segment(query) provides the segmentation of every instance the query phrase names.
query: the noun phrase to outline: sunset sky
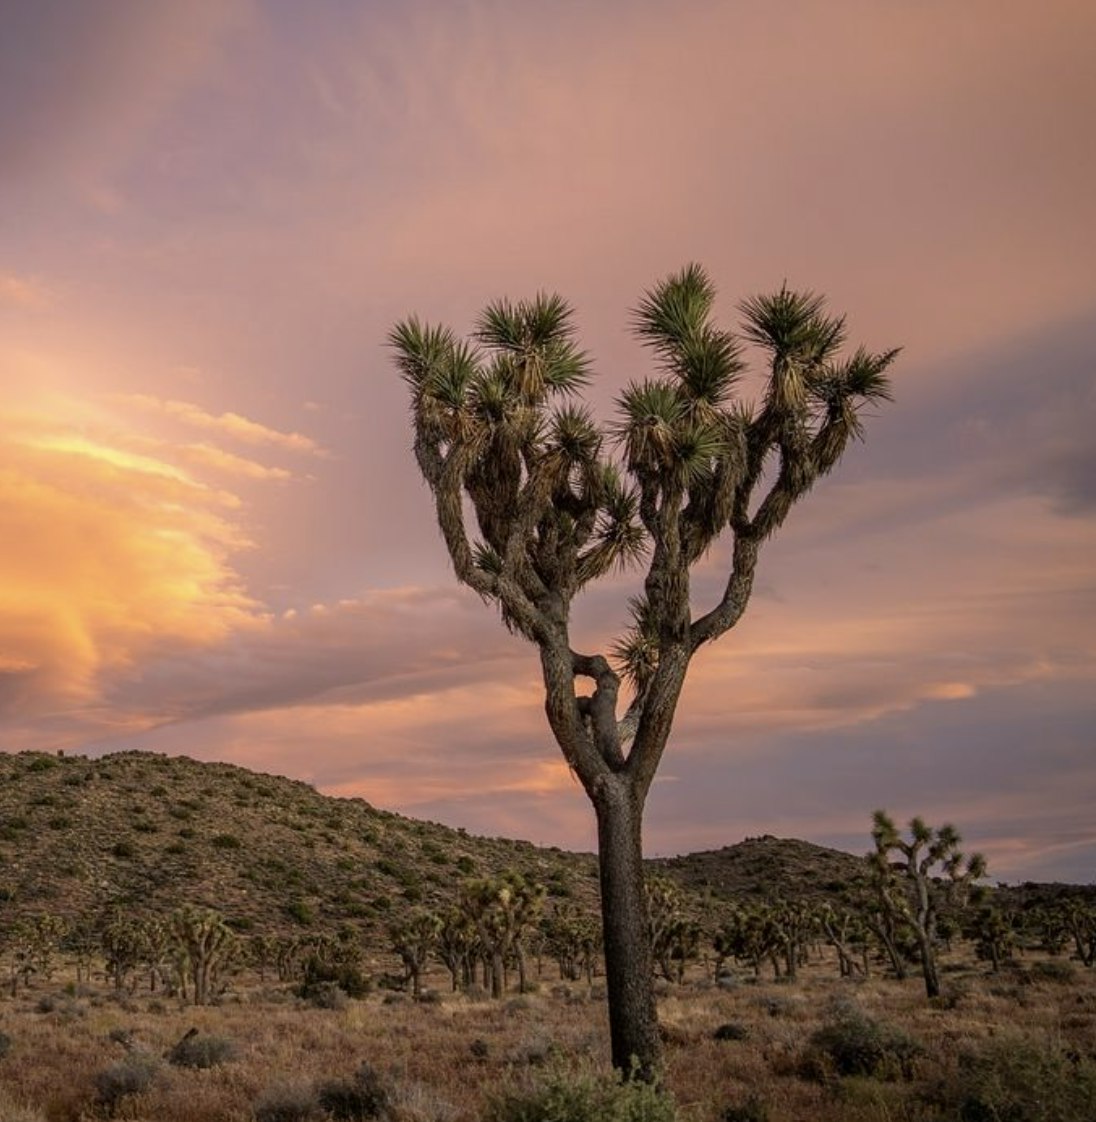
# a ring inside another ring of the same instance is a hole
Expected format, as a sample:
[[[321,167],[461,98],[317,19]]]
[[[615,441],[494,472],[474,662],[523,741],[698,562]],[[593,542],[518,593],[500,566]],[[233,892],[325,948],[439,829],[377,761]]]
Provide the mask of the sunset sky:
[[[285,774],[413,816],[569,848],[593,848],[593,818],[544,723],[537,656],[452,576],[411,452],[406,395],[383,344],[390,325],[410,312],[467,331],[486,300],[557,290],[571,301],[598,375],[591,394],[604,417],[620,387],[652,370],[626,325],[644,288],[695,259],[720,287],[719,316],[731,326],[740,299],[787,283],[824,293],[871,349],[901,345],[894,404],[869,419],[868,438],[794,513],[764,554],[754,600],[742,626],[697,658],[647,815],[646,846],[651,855],[713,848],[766,832],[865,852],[873,808],[955,823],[998,880],[1096,880],[1096,17],[1091,0],[677,0],[359,0],[319,0],[16,0],[0,10],[0,749],[97,753],[140,748]],[[577,635],[603,647],[624,621],[632,580],[617,577],[577,605]]]

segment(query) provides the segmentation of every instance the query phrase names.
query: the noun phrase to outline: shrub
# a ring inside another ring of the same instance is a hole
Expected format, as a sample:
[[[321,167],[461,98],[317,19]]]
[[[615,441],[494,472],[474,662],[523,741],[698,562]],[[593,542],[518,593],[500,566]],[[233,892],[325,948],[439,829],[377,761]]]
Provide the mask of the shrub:
[[[311,906],[303,900],[297,899],[288,903],[284,909],[287,915],[298,923],[305,926],[310,925],[314,922],[315,914]]]
[[[10,1093],[0,1086],[0,1117],[6,1122],[46,1122],[45,1115],[34,1108],[10,1097]]]
[[[12,1042],[10,1036],[0,1030],[0,1060],[10,1051]]]
[[[389,1094],[375,1070],[367,1063],[363,1063],[351,1079],[331,1081],[321,1085],[318,1090],[318,1103],[333,1119],[348,1122],[378,1118],[386,1111],[389,1105]]]
[[[97,1073],[94,1078],[97,1104],[111,1117],[126,1096],[144,1092],[150,1087],[156,1074],[158,1064],[154,1057],[146,1055],[131,1055],[125,1059]]]
[[[112,853],[115,858],[128,859],[136,856],[136,848],[130,843],[126,841],[118,841],[112,848]]]
[[[232,1041],[219,1036],[198,1033],[191,1029],[167,1054],[168,1061],[174,1066],[199,1069],[208,1069],[236,1058],[236,1048]]]
[[[253,1111],[256,1122],[312,1122],[323,1117],[322,1111],[315,1092],[309,1087],[301,1085],[276,1085],[265,1090],[254,1104]]]
[[[298,990],[298,995],[310,1000],[314,997],[314,992],[325,986],[334,987],[341,991],[343,998],[350,997],[359,999],[365,996],[372,988],[370,979],[364,975],[359,965],[353,962],[329,962],[314,956],[305,963],[302,983]]]
[[[345,1008],[349,1000],[345,991],[332,981],[318,981],[303,984],[299,990],[299,994],[312,1006],[319,1009],[340,1010]]]
[[[768,1122],[770,1116],[766,1102],[751,1094],[741,1103],[727,1106],[720,1117],[720,1122]]]
[[[215,835],[211,839],[211,844],[214,848],[229,850],[236,850],[242,848],[242,844],[239,838],[232,834],[224,833]]]
[[[1072,963],[1062,960],[1043,960],[1031,964],[1030,973],[1034,979],[1061,984],[1072,984],[1076,979],[1076,970]]]
[[[747,1027],[737,1022],[731,1022],[720,1025],[713,1031],[713,1039],[720,1041],[738,1041],[745,1040],[749,1035],[749,1031]]]
[[[618,1076],[604,1076],[589,1072],[559,1071],[551,1073],[530,1088],[506,1088],[488,1100],[484,1122],[674,1122],[676,1115],[673,1099],[665,1093],[641,1081],[622,1082]]]
[[[956,1078],[940,1086],[930,1100],[960,1122],[1087,1122],[1092,1116],[1092,1105],[1096,1100],[1096,1063],[1091,1059],[1067,1055],[1049,1042],[1036,1042],[1016,1037],[989,1040],[979,1050],[961,1054]]]
[[[800,1075],[823,1082],[832,1075],[845,1076],[873,1076],[887,1079],[912,1078],[913,1063],[923,1051],[919,1043],[901,1029],[874,1021],[860,1013],[851,1011],[824,1025],[813,1034],[800,1065]]]

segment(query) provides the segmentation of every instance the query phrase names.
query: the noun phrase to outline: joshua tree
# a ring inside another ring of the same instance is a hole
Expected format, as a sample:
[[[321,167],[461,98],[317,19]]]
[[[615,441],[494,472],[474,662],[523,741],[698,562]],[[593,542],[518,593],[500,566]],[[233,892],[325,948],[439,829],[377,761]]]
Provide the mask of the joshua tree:
[[[935,998],[940,992],[935,950],[939,906],[945,891],[953,900],[964,895],[971,884],[986,874],[986,862],[979,853],[965,860],[960,848],[961,837],[952,825],[944,825],[935,830],[916,817],[910,823],[911,840],[905,841],[888,815],[882,809],[874,812],[872,836],[876,848],[870,855],[875,887],[884,913],[909,923],[916,938],[927,995]]]
[[[643,884],[641,827],[644,804],[664,751],[690,662],[699,648],[736,626],[746,608],[761,547],[818,479],[832,469],[861,428],[860,407],[890,397],[886,371],[897,352],[842,354],[845,320],[827,314],[822,298],[785,289],[743,302],[744,338],[766,352],[766,387],[757,407],[735,399],[743,364],[741,341],[712,322],[713,286],[702,268],[692,264],[649,290],[635,313],[634,330],[656,358],[661,374],[629,385],[619,398],[617,422],[604,427],[571,398],[590,379],[589,361],[575,342],[571,308],[557,295],[487,305],[470,343],[414,317],[398,324],[389,336],[398,367],[410,390],[417,462],[435,498],[436,515],[457,578],[500,609],[504,624],[539,647],[548,721],[563,754],[593,803],[597,820],[602,909],[613,1063],[624,1071],[655,1079],[660,1053]],[[644,566],[643,593],[631,601],[633,625],[607,653],[580,652],[571,642],[571,605],[578,592],[619,568]],[[696,613],[690,595],[691,571],[725,532],[733,539],[724,586]]]
[[[772,905],[771,914],[784,964],[784,975],[792,980],[796,977],[798,966],[806,962],[809,944],[819,925],[818,917],[807,901],[790,901],[778,900]]]
[[[170,921],[182,973],[188,974],[193,986],[191,996],[194,1006],[207,1004],[218,976],[229,963],[236,946],[236,937],[219,914],[209,909],[186,906],[173,913]]]
[[[116,989],[121,990],[126,984],[127,977],[140,965],[143,947],[143,937],[140,923],[120,910],[116,910],[103,922],[100,934],[101,949],[105,962],[107,976],[112,979]]]
[[[1067,929],[1074,942],[1077,957],[1086,966],[1092,966],[1096,961],[1096,908],[1079,898],[1071,898],[1066,901],[1062,909],[1062,915]]]
[[[767,904],[755,904],[748,906],[737,906],[728,910],[726,917],[713,938],[713,945],[717,958],[717,976],[726,958],[730,957],[746,962],[752,967],[755,977],[760,977],[763,962],[768,958],[773,966],[774,976],[779,977],[779,956],[782,940],[773,909]]]
[[[475,923],[463,908],[453,904],[441,916],[441,925],[437,938],[437,954],[450,972],[453,992],[467,988],[472,984],[475,955],[478,938]]]
[[[421,975],[428,962],[430,953],[435,949],[443,924],[441,917],[427,910],[417,910],[402,921],[389,927],[389,935],[393,948],[403,963],[408,980],[411,984],[413,996],[417,998],[421,993]]]
[[[546,895],[543,886],[530,883],[518,873],[508,872],[500,876],[465,880],[461,885],[460,905],[474,925],[489,971],[492,998],[501,998],[505,990],[506,963],[512,954],[517,959],[521,992],[526,989],[523,937],[539,916]]]
[[[867,925],[862,916],[851,908],[839,907],[827,902],[820,906],[817,913],[819,924],[827,942],[837,951],[839,972],[842,977],[868,976]]]
[[[593,960],[600,945],[600,930],[595,918],[572,902],[568,901],[557,901],[551,914],[544,921],[544,928],[550,953],[557,960],[561,980],[577,981],[584,971],[588,981],[592,981]]]
[[[1002,961],[1010,958],[1015,944],[1015,926],[1010,915],[994,905],[986,905],[977,912],[968,927],[968,935],[974,940],[976,952],[979,957],[990,962],[993,973],[998,973]]]
[[[16,928],[16,941],[25,953],[25,960],[32,968],[34,973],[46,981],[51,980],[55,964],[55,958],[71,926],[62,915],[42,914],[23,920]]]

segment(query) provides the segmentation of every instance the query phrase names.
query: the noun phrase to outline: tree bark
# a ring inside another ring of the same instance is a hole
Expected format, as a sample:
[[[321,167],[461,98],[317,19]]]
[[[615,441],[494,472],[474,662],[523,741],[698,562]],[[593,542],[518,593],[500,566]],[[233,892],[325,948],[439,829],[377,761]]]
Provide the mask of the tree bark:
[[[919,931],[919,946],[923,976],[928,998],[934,998],[940,995],[940,985],[935,952],[930,939],[921,936]]]
[[[625,776],[616,776],[601,785],[594,802],[598,824],[599,863],[607,993],[610,1022],[612,1064],[627,1077],[654,1082],[660,1077],[661,1052],[644,889],[641,834],[642,802]]]

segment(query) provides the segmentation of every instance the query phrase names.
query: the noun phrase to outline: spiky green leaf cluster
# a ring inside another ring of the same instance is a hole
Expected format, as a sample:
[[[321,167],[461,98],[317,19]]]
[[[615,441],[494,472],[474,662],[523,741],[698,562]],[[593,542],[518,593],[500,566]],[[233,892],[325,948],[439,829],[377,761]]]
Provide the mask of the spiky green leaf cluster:
[[[494,300],[481,313],[470,342],[411,317],[389,335],[398,368],[410,387],[417,459],[436,496],[439,521],[459,577],[500,604],[506,624],[544,645],[554,622],[565,624],[568,606],[580,588],[615,569],[647,562],[642,615],[614,648],[619,668],[640,688],[653,680],[667,645],[706,642],[734,624],[745,606],[757,546],[779,528],[792,505],[839,461],[850,440],[862,434],[862,409],[891,397],[887,371],[898,351],[842,353],[846,338],[845,318],[829,314],[820,296],[787,288],[743,301],[740,337],[714,322],[715,287],[702,266],[691,264],[646,291],[634,312],[633,330],[655,357],[657,374],[633,381],[617,396],[615,420],[604,426],[572,398],[590,379],[590,360],[576,344],[573,311],[559,296],[542,294],[529,301]],[[690,629],[689,570],[728,528],[744,547],[722,603]],[[755,407],[738,394],[747,344],[761,351],[767,368],[764,394]],[[462,521],[470,503],[478,541],[467,541]]]

